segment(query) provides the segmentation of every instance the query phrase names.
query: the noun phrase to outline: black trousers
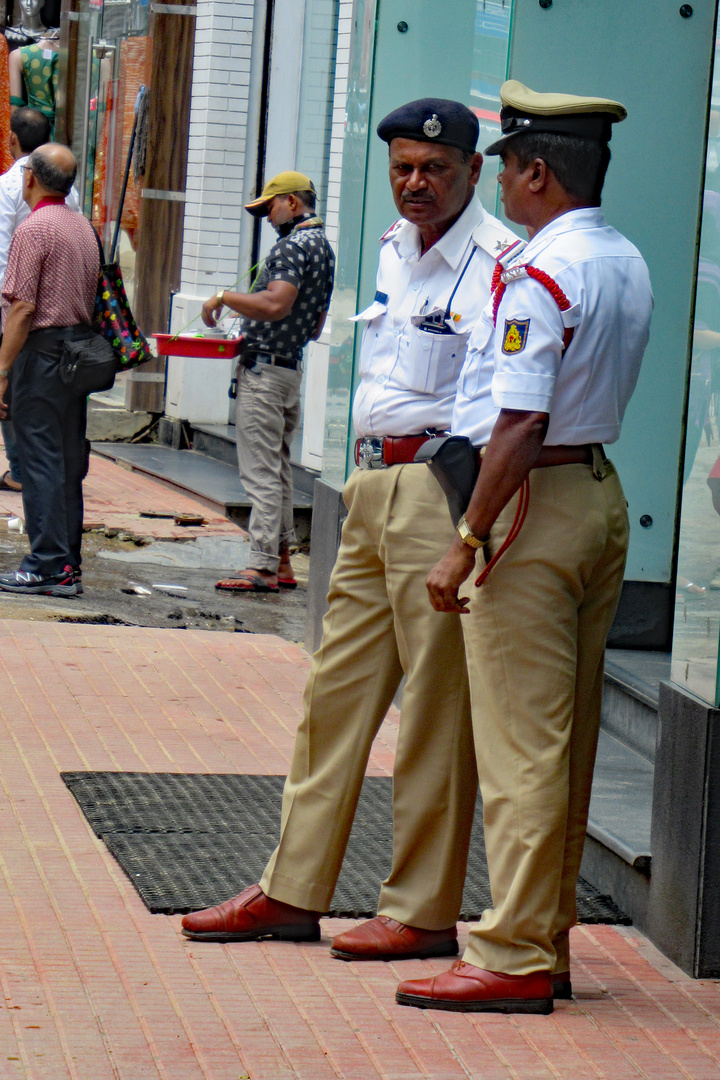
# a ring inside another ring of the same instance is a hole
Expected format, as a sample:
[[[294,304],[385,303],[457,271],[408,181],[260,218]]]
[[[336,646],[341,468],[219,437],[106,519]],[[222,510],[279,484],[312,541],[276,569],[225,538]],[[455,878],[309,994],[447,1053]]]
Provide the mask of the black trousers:
[[[80,567],[83,514],[82,481],[86,472],[86,452],[85,443],[87,399],[72,393],[62,382],[58,374],[64,339],[85,336],[89,330],[86,326],[44,329],[32,332],[12,367],[12,412],[23,484],[22,494],[26,526],[31,552],[23,559],[20,569],[46,576],[60,574],[66,566]]]

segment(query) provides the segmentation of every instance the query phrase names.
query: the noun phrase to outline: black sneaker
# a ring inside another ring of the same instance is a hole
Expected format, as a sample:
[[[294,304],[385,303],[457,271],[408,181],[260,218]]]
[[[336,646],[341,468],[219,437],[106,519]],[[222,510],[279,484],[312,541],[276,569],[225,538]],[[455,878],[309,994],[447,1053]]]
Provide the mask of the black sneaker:
[[[83,595],[84,591],[82,580],[82,569],[79,567],[72,567],[72,572],[76,587],[76,595]]]
[[[0,590],[22,594],[37,594],[64,597],[73,597],[79,593],[72,566],[66,566],[61,574],[44,577],[38,574],[20,570],[0,576]]]

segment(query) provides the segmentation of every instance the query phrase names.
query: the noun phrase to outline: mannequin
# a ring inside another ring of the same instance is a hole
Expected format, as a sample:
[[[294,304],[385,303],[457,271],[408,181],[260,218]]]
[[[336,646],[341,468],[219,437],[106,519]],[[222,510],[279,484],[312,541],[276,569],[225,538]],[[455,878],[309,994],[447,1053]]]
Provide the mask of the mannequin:
[[[57,31],[48,31],[41,21],[40,12],[44,4],[44,0],[20,0],[20,22],[18,26],[6,28],[5,35],[10,45],[24,45],[41,39],[46,35],[57,34]]]
[[[54,127],[55,103],[59,43],[57,30],[49,30],[42,24],[39,13],[44,0],[20,0],[21,14],[21,26],[13,29],[22,32],[31,43],[13,51],[9,56],[10,100],[12,111],[26,104],[43,112]]]

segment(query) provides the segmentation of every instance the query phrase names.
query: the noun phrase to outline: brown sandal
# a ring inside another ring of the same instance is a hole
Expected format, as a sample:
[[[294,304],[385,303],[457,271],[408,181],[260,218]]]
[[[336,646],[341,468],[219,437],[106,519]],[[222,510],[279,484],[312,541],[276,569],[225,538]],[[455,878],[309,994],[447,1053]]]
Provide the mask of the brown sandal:
[[[239,592],[270,593],[279,593],[279,586],[270,584],[256,571],[246,570],[231,578],[219,580],[216,584],[215,588],[222,591]]]

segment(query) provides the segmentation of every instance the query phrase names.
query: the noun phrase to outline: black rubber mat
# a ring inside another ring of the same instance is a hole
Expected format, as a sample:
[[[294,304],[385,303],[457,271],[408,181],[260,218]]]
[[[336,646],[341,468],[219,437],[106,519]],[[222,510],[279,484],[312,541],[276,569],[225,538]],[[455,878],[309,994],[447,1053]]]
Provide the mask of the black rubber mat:
[[[278,840],[283,776],[97,772],[71,772],[61,774],[97,836],[103,839],[151,912],[169,914],[205,908],[232,896],[258,880]],[[365,778],[353,828],[330,914],[341,917],[373,917],[381,883],[390,870],[392,841],[391,803],[392,781],[388,776]],[[475,921],[491,903],[482,827],[482,809],[478,798],[461,919]],[[612,901],[581,879],[577,887],[579,921],[590,923],[630,924],[630,920]]]

